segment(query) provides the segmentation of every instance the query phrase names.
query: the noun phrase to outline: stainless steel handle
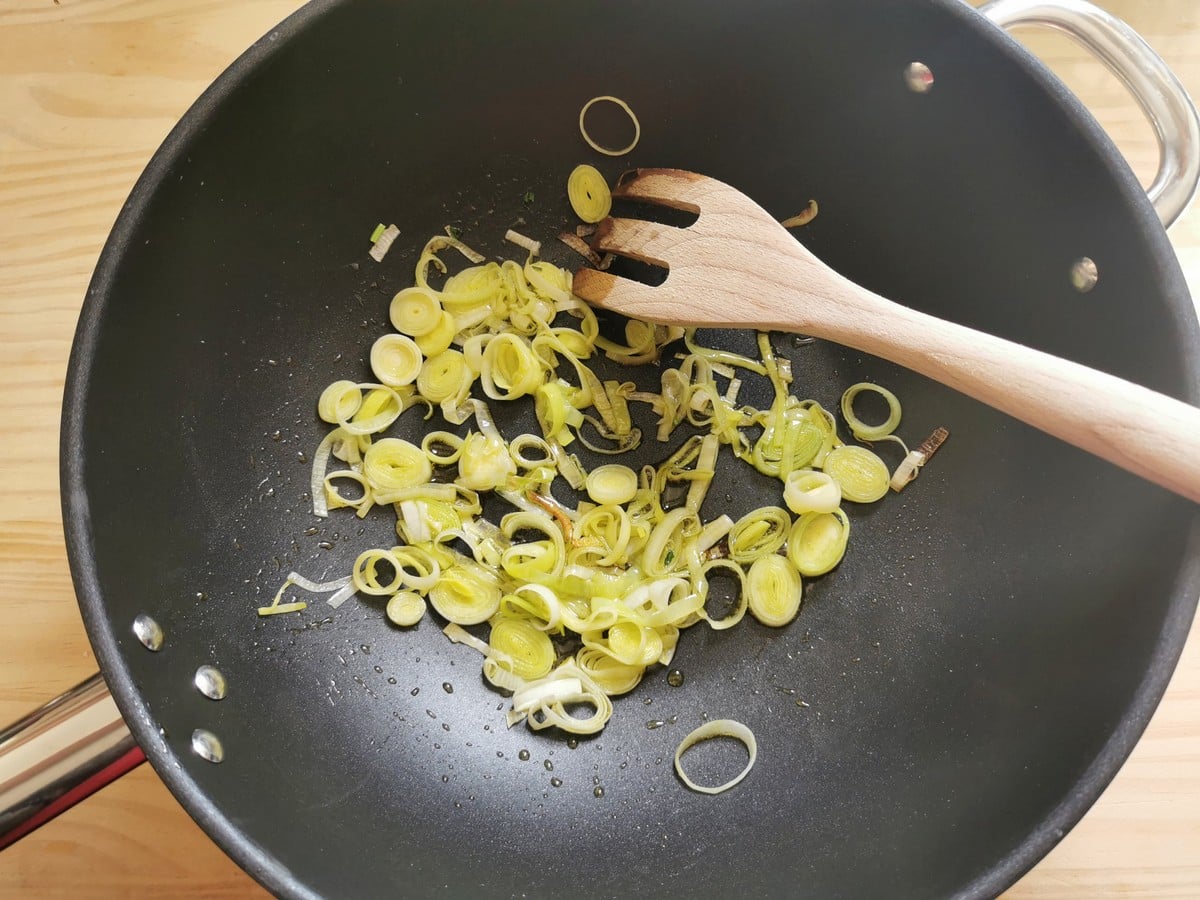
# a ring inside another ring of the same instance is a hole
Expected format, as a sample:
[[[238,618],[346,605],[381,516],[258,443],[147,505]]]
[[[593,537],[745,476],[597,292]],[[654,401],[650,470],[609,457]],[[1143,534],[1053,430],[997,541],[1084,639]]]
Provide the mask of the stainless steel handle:
[[[1006,29],[1026,25],[1044,26],[1066,34],[1091,52],[1125,84],[1153,127],[1160,151],[1159,169],[1147,193],[1164,227],[1170,226],[1188,206],[1200,180],[1200,117],[1185,88],[1155,51],[1126,23],[1084,0],[993,0],[977,10],[995,24]]]
[[[11,844],[144,761],[144,757],[116,706],[101,675],[97,674],[0,732],[0,849]]]

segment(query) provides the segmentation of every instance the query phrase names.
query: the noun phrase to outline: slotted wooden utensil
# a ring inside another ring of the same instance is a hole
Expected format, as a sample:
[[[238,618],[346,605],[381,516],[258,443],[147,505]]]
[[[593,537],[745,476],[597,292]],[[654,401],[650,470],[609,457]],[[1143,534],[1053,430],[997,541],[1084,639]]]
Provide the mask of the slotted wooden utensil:
[[[1188,498],[1200,501],[1200,409],[1111,375],[895,304],[840,275],[816,258],[752,199],[720,181],[678,169],[637,169],[621,177],[612,195],[698,213],[696,223],[683,228],[626,218],[606,218],[593,237],[594,247],[668,269],[666,281],[655,287],[586,267],[574,275],[574,293],[596,306],[661,324],[797,332],[828,339],[891,361],[955,389]]]

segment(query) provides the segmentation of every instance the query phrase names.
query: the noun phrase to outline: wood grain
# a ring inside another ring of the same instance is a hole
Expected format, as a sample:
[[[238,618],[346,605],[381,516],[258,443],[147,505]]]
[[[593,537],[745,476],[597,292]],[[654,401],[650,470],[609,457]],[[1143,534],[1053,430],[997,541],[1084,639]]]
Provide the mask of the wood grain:
[[[58,501],[57,441],[62,382],[75,319],[102,242],[135,179],[163,137],[196,96],[238,53],[300,4],[290,0],[7,0],[0,7],[0,352],[0,410],[6,425],[0,436],[0,584],[9,614],[0,635],[0,719],[9,720],[91,674],[95,666],[75,605],[65,559]],[[1011,891],[1011,898],[1061,900],[1128,897],[1200,898],[1200,628],[1193,628],[1193,639],[1148,733],[1103,798],[1054,851]],[[256,897],[264,895],[190,820],[148,767],[143,767],[0,855],[0,897]],[[1152,134],[1111,76],[1061,38],[1030,34],[1028,41],[1088,103],[1148,183],[1156,160]],[[1200,96],[1200,14],[1192,0],[1107,0],[1105,5],[1136,27],[1165,57],[1195,96]],[[1171,234],[1195,296],[1200,294],[1200,219],[1195,212],[1176,225]]]

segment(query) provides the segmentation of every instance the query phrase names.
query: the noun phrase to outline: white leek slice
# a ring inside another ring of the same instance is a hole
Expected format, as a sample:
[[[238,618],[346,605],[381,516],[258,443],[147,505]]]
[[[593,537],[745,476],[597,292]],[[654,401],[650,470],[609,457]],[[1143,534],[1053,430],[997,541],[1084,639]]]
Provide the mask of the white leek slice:
[[[401,334],[388,334],[377,338],[370,351],[370,362],[372,370],[378,380],[383,384],[393,388],[406,386],[415,381],[420,371],[424,360],[419,348],[413,339]]]
[[[698,792],[713,795],[721,793],[740,783],[749,773],[757,759],[757,743],[753,732],[744,724],[735,720],[719,719],[704,723],[686,736],[677,747],[674,758],[675,771],[687,787]],[[687,750],[699,743],[717,737],[732,737],[745,745],[748,753],[748,761],[739,774],[725,783],[713,787],[701,785],[693,781],[684,770],[682,759]]]
[[[760,623],[772,627],[781,627],[791,622],[799,612],[803,593],[801,574],[792,563],[777,554],[758,558],[750,567],[747,573],[746,584],[749,611]]]
[[[427,603],[418,593],[407,591],[402,591],[393,595],[388,601],[386,608],[387,618],[395,624],[404,627],[410,627],[417,624],[424,615],[426,610]]]

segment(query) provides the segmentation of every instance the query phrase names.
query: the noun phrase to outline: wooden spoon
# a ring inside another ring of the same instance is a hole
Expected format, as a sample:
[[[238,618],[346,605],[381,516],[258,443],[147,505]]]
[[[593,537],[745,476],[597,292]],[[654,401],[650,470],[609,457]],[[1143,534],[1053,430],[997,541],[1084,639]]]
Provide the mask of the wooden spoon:
[[[667,169],[638,169],[621,178],[613,195],[698,213],[697,221],[685,229],[621,217],[602,221],[592,241],[597,248],[669,269],[665,282],[656,288],[586,267],[574,275],[573,292],[596,306],[660,324],[798,332],[828,339],[889,360],[953,388],[1186,497],[1200,502],[1200,409],[1103,372],[900,306],[844,278],[816,258],[754,201],[720,181],[689,172]]]

